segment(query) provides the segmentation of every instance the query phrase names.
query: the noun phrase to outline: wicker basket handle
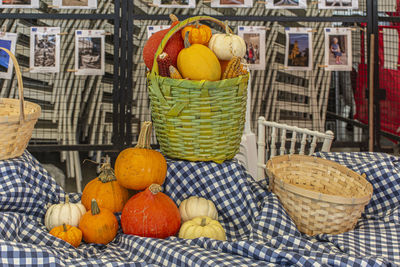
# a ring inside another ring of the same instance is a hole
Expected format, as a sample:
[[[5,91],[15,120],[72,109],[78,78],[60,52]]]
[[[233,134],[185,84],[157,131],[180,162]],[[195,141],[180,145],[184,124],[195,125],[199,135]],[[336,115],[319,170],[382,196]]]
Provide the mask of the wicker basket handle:
[[[23,88],[23,84],[22,77],[19,65],[17,60],[13,53],[9,50],[5,48],[1,47],[0,48],[0,49],[7,53],[12,61],[13,62],[17,78],[19,92],[20,106],[20,122],[25,121],[24,105]]]
[[[214,22],[222,27],[228,32],[233,33],[231,29],[227,26],[227,24],[215,18],[208,16],[195,16],[182,21],[173,27],[164,37],[160,43],[160,44],[154,56],[153,67],[151,72],[157,74],[159,73],[157,61],[157,57],[162,53],[167,43],[172,36],[177,32],[190,24],[191,24],[197,21],[205,20]]]

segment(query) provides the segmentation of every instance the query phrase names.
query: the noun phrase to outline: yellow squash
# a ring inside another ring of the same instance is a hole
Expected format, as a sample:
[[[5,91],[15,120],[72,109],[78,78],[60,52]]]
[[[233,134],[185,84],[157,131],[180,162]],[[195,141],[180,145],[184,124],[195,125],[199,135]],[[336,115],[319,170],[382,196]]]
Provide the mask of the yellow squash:
[[[191,80],[201,80],[216,81],[220,79],[221,75],[221,67],[218,59],[214,53],[207,47],[203,45],[199,44],[195,44],[191,45],[188,40],[188,32],[186,32],[185,41],[185,48],[180,51],[177,61],[178,69],[182,76]]]
[[[181,227],[179,234],[179,238],[189,239],[193,239],[201,237],[207,237],[213,239],[224,241],[226,240],[226,236],[225,231],[221,225],[218,221],[214,220],[207,216],[201,216],[185,222]]]

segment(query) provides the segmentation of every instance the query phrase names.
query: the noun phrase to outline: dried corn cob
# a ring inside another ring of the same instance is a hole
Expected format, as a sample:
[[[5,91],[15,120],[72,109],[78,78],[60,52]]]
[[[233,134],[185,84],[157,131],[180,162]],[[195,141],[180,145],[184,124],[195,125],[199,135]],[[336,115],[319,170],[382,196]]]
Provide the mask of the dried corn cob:
[[[237,77],[246,73],[248,72],[244,69],[242,63],[241,65],[241,60],[240,58],[235,56],[229,62],[222,76],[222,79],[225,79]]]
[[[176,68],[172,65],[170,65],[169,68],[170,77],[174,79],[183,79],[183,78],[177,68]]]
[[[170,67],[172,64],[172,62],[168,54],[164,52],[157,57],[157,61],[159,70],[159,75],[165,77],[169,77],[170,75],[169,65]]]

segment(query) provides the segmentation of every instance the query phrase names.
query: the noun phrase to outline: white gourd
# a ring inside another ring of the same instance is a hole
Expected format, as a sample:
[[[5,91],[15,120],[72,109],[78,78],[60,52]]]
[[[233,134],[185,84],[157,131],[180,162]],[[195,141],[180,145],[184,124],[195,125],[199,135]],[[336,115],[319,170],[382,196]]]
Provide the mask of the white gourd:
[[[82,215],[86,213],[85,207],[80,203],[69,203],[69,197],[70,196],[66,195],[65,203],[55,204],[50,206],[47,211],[45,217],[45,225],[48,230],[50,230],[55,227],[64,224],[64,223],[73,226],[78,227],[80,219],[81,219]]]
[[[246,55],[246,44],[242,37],[230,33],[227,26],[226,33],[220,34],[213,34],[209,42],[209,47],[216,55],[218,59],[223,60],[231,60],[235,56],[242,58]]]
[[[204,198],[195,196],[191,196],[190,198],[186,199],[180,204],[179,209],[181,216],[182,221],[184,222],[200,216],[207,216],[215,220],[219,219],[218,218],[218,213],[215,206],[213,202]]]

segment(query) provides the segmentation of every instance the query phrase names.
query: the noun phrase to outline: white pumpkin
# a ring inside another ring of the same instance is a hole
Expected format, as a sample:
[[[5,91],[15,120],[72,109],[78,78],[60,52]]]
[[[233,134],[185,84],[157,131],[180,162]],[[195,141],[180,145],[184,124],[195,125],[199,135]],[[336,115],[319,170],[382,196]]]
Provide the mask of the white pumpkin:
[[[212,219],[217,220],[218,218],[218,213],[215,206],[213,202],[204,198],[195,196],[191,196],[190,198],[186,199],[180,204],[179,209],[181,216],[182,221],[184,222],[200,216],[207,216],[211,218]]]
[[[235,56],[242,58],[246,55],[246,44],[242,37],[236,35],[229,32],[228,28],[226,28],[226,33],[222,34],[213,34],[209,42],[209,48],[214,52],[218,59],[223,60],[231,60]]]
[[[65,203],[55,204],[50,206],[47,211],[45,217],[45,225],[48,230],[50,230],[57,226],[61,225],[66,224],[73,226],[78,227],[80,219],[81,219],[82,215],[86,213],[85,207],[80,203],[69,203],[69,197],[70,196],[66,195]]]
[[[179,233],[179,238],[189,239],[193,239],[201,237],[206,237],[218,240],[225,241],[226,239],[226,235],[225,231],[222,226],[219,222],[210,218],[206,216],[200,216],[202,217],[197,217],[184,223],[181,227]]]

